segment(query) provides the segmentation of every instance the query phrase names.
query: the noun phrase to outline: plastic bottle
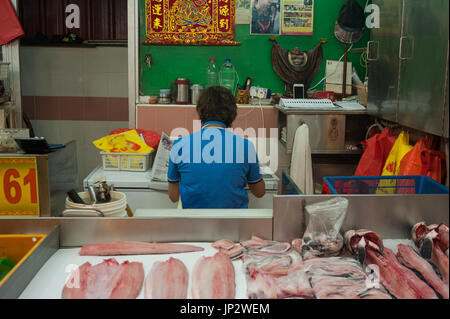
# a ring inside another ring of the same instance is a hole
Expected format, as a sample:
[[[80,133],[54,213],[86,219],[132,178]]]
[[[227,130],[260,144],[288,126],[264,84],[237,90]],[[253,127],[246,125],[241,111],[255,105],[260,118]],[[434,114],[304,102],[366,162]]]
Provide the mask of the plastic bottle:
[[[206,87],[217,86],[218,84],[218,72],[217,68],[215,64],[215,59],[216,58],[212,57],[210,58],[210,62],[207,69],[207,80]]]
[[[236,71],[234,67],[231,63],[230,59],[226,59],[226,62],[223,64],[219,73],[219,85],[229,89],[233,94],[234,96],[236,93],[236,89],[238,81],[238,76]]]

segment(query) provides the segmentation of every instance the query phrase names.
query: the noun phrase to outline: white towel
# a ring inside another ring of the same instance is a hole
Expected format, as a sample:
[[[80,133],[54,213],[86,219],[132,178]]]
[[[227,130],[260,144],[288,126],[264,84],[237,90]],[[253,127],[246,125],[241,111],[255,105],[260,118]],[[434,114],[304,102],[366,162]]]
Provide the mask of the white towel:
[[[311,150],[309,142],[309,130],[308,125],[304,124],[297,128],[294,140],[291,162],[290,176],[299,188],[303,194],[308,195],[314,194],[313,187],[312,163],[311,154]]]

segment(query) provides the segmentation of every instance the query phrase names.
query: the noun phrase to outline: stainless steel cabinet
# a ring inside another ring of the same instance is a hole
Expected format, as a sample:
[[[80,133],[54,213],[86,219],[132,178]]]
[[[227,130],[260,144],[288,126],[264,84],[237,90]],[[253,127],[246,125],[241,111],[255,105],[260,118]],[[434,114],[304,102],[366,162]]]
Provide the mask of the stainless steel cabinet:
[[[372,38],[368,45],[369,61],[369,85],[368,108],[369,114],[415,129],[440,136],[448,137],[448,85],[447,81],[448,67],[448,47],[449,25],[448,20],[449,0],[431,0],[427,1],[419,0],[375,0],[374,3],[379,5],[381,10],[381,29],[372,29]]]
[[[398,53],[399,51],[399,40],[401,36],[402,16],[402,2],[398,0],[373,0],[372,3],[379,6],[380,10],[381,24],[381,28],[371,29],[371,40],[368,44],[368,59],[369,63],[368,74],[369,80],[368,103],[367,107],[369,114],[378,117],[395,122],[397,121],[398,99],[399,65]]]

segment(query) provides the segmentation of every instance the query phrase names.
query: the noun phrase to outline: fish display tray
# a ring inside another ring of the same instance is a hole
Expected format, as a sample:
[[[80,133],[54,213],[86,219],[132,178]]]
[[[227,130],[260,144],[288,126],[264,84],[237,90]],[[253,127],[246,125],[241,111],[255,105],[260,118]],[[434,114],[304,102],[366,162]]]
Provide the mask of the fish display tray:
[[[164,261],[172,257],[180,259],[186,266],[189,272],[188,300],[191,298],[191,285],[192,271],[197,260],[203,256],[212,256],[218,251],[211,247],[211,243],[182,243],[204,247],[204,251],[177,254],[143,255],[119,256],[78,256],[79,248],[59,249],[43,266],[21,294],[19,299],[60,299],[63,288],[71,272],[79,266],[86,262],[90,262],[93,265],[100,263],[105,259],[114,258],[120,263],[126,261],[143,263],[145,276],[147,276],[154,262],[159,261]],[[233,261],[233,265],[235,270],[236,294],[235,299],[248,299],[246,291],[247,287],[242,260]],[[383,241],[385,247],[392,249],[394,253],[397,253],[397,246],[399,243],[415,246],[411,240],[403,239],[387,239]],[[142,289],[137,299],[143,299],[144,295],[144,289]]]
[[[179,259],[185,264],[189,272],[188,300],[191,298],[191,285],[192,271],[197,260],[204,256],[212,256],[218,251],[211,247],[211,243],[182,243],[203,247],[204,251],[177,254],[141,255],[119,256],[78,256],[80,248],[59,249],[41,268],[19,297],[19,299],[60,299],[63,288],[71,272],[84,263],[89,262],[93,265],[101,263],[105,259],[114,258],[120,263],[126,261],[143,263],[145,276],[147,276],[154,262],[159,261],[166,261],[171,257]],[[235,269],[236,295],[236,299],[247,299],[246,286],[246,281],[244,273],[242,269],[242,261],[232,261]],[[144,299],[144,289],[142,289],[137,299]]]
[[[0,287],[4,284],[20,266],[42,241],[47,235],[41,234],[25,234],[27,235],[19,234],[15,235],[7,234],[4,235],[0,235],[0,257],[7,257],[11,259],[15,264],[15,265],[6,275],[0,282]]]

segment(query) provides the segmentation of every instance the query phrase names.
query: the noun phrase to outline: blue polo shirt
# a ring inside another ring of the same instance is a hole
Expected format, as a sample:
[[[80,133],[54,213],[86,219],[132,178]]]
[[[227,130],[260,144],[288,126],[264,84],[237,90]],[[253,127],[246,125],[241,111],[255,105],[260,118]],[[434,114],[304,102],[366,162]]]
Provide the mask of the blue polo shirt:
[[[222,122],[214,121],[207,121],[203,126],[201,130],[177,140],[172,147],[168,172],[168,181],[172,183],[180,182],[180,194],[183,208],[248,208],[248,196],[245,188],[247,184],[257,183],[262,180],[257,155],[253,143],[227,130]],[[204,127],[212,123],[221,125],[221,127]]]

